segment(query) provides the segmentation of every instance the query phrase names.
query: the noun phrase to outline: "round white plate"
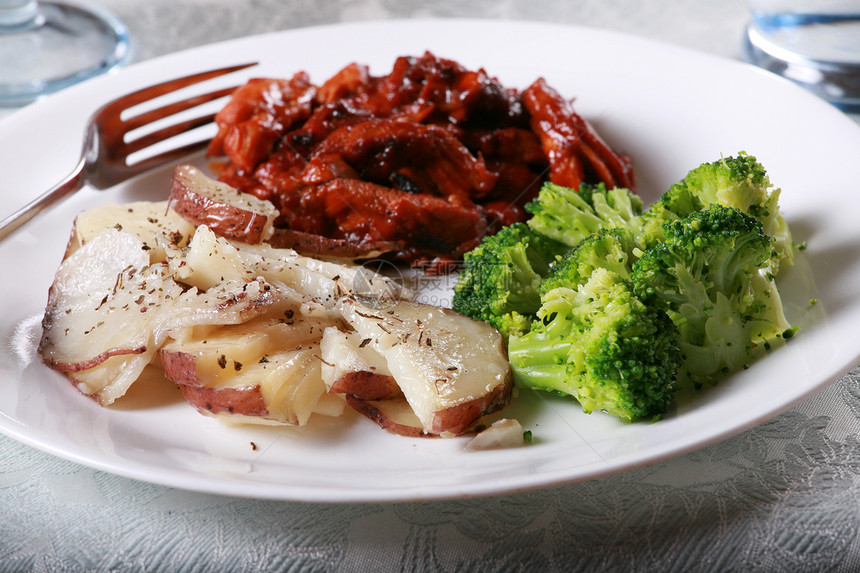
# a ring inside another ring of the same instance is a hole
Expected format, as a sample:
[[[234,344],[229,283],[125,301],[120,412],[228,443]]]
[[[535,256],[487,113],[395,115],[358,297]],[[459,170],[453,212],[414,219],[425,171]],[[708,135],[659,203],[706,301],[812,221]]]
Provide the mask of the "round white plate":
[[[611,145],[633,156],[642,195],[651,200],[698,164],[744,150],[758,157],[782,192],[781,205],[797,239],[810,244],[795,269],[780,279],[786,306],[804,325],[798,338],[658,423],[625,425],[603,414],[584,415],[576,403],[522,390],[507,412],[533,432],[535,442],[524,448],[469,453],[463,450],[465,439],[412,439],[391,435],[356,414],[340,420],[320,420],[303,429],[228,427],[196,413],[170,385],[141,383],[113,407],[102,408],[78,394],[63,377],[39,364],[34,350],[47,291],[61,258],[75,212],[98,203],[167,197],[170,169],[162,169],[104,193],[86,189],[0,245],[0,336],[4,342],[0,363],[0,431],[32,446],[91,467],[155,483],[213,493],[264,498],[343,502],[435,499],[496,494],[589,479],[656,462],[717,441],[770,418],[835,379],[860,360],[860,223],[860,128],[842,113],[786,82],[748,66],[633,37],[594,30],[529,23],[442,20],[367,23],[303,29],[223,43],[152,60],[68,90],[0,121],[0,213],[8,213],[58,180],[75,165],[87,116],[104,101],[158,81],[227,64],[260,61],[260,65],[237,79],[260,75],[285,77],[304,69],[319,83],[353,60],[370,64],[373,74],[386,74],[397,56],[431,51],[471,68],[483,67],[510,87],[524,88],[541,75],[564,96],[576,98],[576,110],[593,122]],[[821,302],[810,309],[810,297]]]

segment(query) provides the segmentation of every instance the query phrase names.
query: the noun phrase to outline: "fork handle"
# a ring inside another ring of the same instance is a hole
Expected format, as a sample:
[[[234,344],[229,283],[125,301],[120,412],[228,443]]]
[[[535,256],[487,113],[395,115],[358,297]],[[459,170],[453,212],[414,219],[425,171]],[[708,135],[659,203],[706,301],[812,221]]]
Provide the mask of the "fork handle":
[[[87,159],[83,156],[72,172],[56,185],[28,204],[7,217],[0,222],[0,241],[2,241],[36,216],[83,187],[84,179],[83,174]]]

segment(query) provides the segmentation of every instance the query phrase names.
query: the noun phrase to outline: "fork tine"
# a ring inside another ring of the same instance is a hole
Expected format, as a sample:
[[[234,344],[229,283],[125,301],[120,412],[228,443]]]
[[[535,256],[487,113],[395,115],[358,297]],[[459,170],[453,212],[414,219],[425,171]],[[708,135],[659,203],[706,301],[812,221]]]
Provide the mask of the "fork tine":
[[[123,145],[121,151],[123,155],[128,155],[156,144],[170,138],[200,127],[213,123],[215,115],[215,113],[195,118],[171,125],[140,137]]]
[[[134,175],[139,174],[146,171],[169,163],[206,148],[210,142],[207,138],[203,140],[187,144],[180,147],[171,149],[150,157],[128,166],[124,167],[125,171],[130,172]]]
[[[128,131],[147,125],[153,122],[212,101],[222,98],[231,94],[238,86],[233,86],[209,93],[196,96],[160,107],[140,114],[124,121],[123,124]]]
[[[87,183],[98,189],[105,189],[130,177],[205,148],[210,144],[207,138],[150,157],[132,165],[127,164],[128,151],[122,156],[114,152],[123,147],[124,133],[128,132],[128,125],[139,127],[145,124],[214,100],[229,94],[235,87],[222,89],[212,93],[194,97],[140,115],[134,121],[126,122],[120,116],[124,110],[157,97],[171,93],[188,86],[257,65],[253,62],[194,74],[160,83],[123,96],[104,105],[91,116],[88,122],[82,156],[72,172],[59,183],[19,210],[0,221],[0,241],[42,212],[80,189]],[[170,137],[211,123],[215,114],[211,114],[156,131],[134,141],[127,149],[138,150]]]
[[[227,67],[193,74],[144,88],[121,97],[109,103],[96,113],[119,113],[123,110],[191,85],[228,74],[257,65],[256,62]]]

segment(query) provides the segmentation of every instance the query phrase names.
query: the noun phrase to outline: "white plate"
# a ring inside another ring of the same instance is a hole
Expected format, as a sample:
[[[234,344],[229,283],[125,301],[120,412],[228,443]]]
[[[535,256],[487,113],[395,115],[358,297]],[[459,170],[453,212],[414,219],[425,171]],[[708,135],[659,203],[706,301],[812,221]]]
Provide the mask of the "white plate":
[[[659,423],[624,425],[602,414],[584,415],[576,404],[523,391],[509,411],[534,433],[534,444],[519,449],[465,453],[462,440],[397,438],[356,415],[299,429],[227,428],[184,405],[174,388],[141,385],[113,408],[101,408],[76,393],[64,378],[39,364],[33,348],[40,316],[75,213],[99,202],[166,197],[169,171],[162,170],[106,193],[85,190],[0,246],[0,336],[5,342],[0,362],[0,430],[29,445],[95,468],[160,484],[201,491],[264,498],[328,501],[418,500],[497,494],[602,476],[662,460],[725,438],[774,416],[841,375],[860,359],[860,223],[860,129],[843,114],[786,82],[742,64],[636,38],[594,30],[525,23],[458,21],[410,21],[344,25],[298,30],[228,42],[149,61],[71,89],[10,116],[0,124],[0,213],[7,213],[63,176],[75,164],[86,117],[103,101],[160,80],[231,63],[260,60],[254,75],[286,76],[305,69],[317,83],[352,61],[370,63],[373,74],[387,73],[395,57],[429,50],[473,68],[482,67],[510,86],[524,88],[540,75],[564,95],[576,98],[576,109],[595,123],[608,141],[634,158],[642,194],[651,199],[700,163],[745,150],[759,157],[782,192],[782,208],[798,240],[809,241],[805,260],[781,283],[791,313],[806,320],[802,334],[786,346]],[[820,300],[816,315],[805,311],[812,296]]]

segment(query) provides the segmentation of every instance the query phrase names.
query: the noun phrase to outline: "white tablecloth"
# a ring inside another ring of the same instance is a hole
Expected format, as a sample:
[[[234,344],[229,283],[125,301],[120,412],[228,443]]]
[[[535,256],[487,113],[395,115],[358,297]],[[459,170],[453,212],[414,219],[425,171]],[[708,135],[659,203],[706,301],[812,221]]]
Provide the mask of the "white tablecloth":
[[[111,475],[70,463],[0,436],[0,571],[114,571],[137,570],[184,571],[577,571],[860,571],[860,372],[859,368],[790,411],[754,429],[686,456],[607,478],[534,492],[472,500],[387,504],[314,504],[231,498],[172,489]],[[230,0],[108,0],[100,2],[127,22],[135,43],[134,59],[141,60],[193,46],[261,32],[351,20],[424,17],[470,17],[542,20],[605,28],[653,38],[736,59],[747,14],[742,0],[527,0],[326,0],[258,0],[241,4]]]

